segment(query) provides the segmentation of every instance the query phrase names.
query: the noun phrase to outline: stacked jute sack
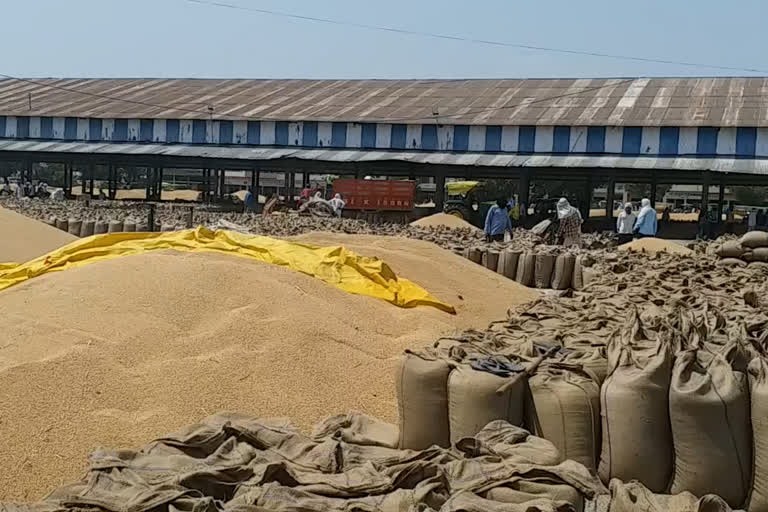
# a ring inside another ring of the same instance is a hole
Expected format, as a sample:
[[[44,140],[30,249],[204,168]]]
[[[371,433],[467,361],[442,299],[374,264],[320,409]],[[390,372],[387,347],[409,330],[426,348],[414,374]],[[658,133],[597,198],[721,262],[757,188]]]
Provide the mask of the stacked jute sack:
[[[123,511],[138,512],[179,511],[212,512],[222,511],[245,512],[435,512],[552,512],[583,511],[586,502],[607,491],[597,478],[577,462],[564,461],[552,444],[506,422],[495,421],[483,426],[475,435],[460,439],[450,447],[429,446],[422,450],[399,450],[397,428],[358,413],[331,417],[317,425],[310,436],[304,435],[284,420],[260,420],[242,415],[222,414],[151,443],[141,450],[97,451],[89,456],[90,468],[85,480],[57,489],[39,503],[24,505],[0,505],[0,512]]]
[[[585,281],[585,274],[584,269],[591,267],[594,261],[590,255],[579,251],[563,249],[550,246],[539,245],[526,250],[510,248],[499,248],[475,246],[456,252],[466,258],[525,286],[542,289],[566,290],[572,288],[578,290],[584,287]],[[587,283],[591,279],[587,271]]]
[[[146,221],[137,221],[132,219],[120,220],[93,220],[63,219],[54,217],[46,220],[46,223],[70,234],[80,237],[86,237],[99,234],[129,232],[145,232],[150,231]],[[185,228],[178,225],[162,224],[164,225],[156,225],[154,231],[173,231]]]
[[[721,258],[719,265],[730,267],[743,267],[748,264],[758,266],[765,266],[768,262],[768,232],[758,231],[751,231],[742,236],[740,239],[732,240],[719,241],[713,247],[714,252]]]
[[[768,511],[768,362],[765,345],[749,343],[736,326],[729,326],[717,312],[706,309],[701,316],[681,306],[674,318],[643,320],[634,308],[622,329],[609,341],[607,376],[604,380],[583,355],[560,348],[525,345],[503,347],[463,340],[441,340],[434,348],[405,356],[397,378],[400,409],[400,447],[447,446],[460,437],[470,435],[485,422],[501,419],[521,426],[553,443],[562,455],[598,473],[602,481],[618,489],[622,482],[639,481],[648,495],[689,493],[693,496],[719,496],[717,511],[743,507],[752,512]]]

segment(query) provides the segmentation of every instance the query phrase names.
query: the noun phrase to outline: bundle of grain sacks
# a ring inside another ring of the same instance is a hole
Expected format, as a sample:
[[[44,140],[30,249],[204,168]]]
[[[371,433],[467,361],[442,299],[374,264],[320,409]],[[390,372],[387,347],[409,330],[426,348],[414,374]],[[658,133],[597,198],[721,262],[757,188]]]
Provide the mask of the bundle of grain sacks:
[[[750,231],[737,240],[728,240],[721,242],[714,249],[716,253],[721,259],[718,265],[731,267],[736,266],[745,266],[748,264],[758,266],[768,263],[768,232],[758,231]]]

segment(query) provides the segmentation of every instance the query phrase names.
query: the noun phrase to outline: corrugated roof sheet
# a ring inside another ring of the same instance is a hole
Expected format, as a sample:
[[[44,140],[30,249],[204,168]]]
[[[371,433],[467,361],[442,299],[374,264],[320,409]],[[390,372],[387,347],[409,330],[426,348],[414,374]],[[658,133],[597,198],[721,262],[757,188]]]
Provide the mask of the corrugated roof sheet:
[[[34,152],[56,154],[88,154],[142,156],[146,155],[192,158],[212,158],[251,161],[270,161],[284,159],[311,160],[335,163],[366,162],[404,162],[418,164],[521,168],[626,169],[684,171],[709,171],[746,174],[768,175],[768,160],[707,158],[600,156],[515,155],[509,154],[452,153],[395,151],[310,149],[262,148],[248,148],[224,146],[140,144],[118,144],[34,141],[0,141],[0,152]]]
[[[240,120],[324,121],[421,123],[438,121],[443,124],[505,125],[706,126],[768,126],[768,78],[656,78],[649,79],[407,80],[277,80],[145,79],[35,79],[32,83],[12,79],[0,80],[0,115],[114,118],[161,118],[206,119],[211,117],[208,108],[212,106],[214,118]]]

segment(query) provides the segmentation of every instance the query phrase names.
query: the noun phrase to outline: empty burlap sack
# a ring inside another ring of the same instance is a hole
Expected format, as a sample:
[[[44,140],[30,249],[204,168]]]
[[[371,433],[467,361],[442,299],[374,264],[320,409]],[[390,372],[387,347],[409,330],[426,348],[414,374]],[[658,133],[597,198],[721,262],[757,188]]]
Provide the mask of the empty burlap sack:
[[[482,260],[482,264],[487,268],[495,272],[497,271],[499,258],[499,251],[488,249],[483,255]]]
[[[551,284],[552,273],[556,259],[555,255],[544,253],[540,253],[536,255],[535,264],[535,287],[541,289],[550,288]]]
[[[718,257],[725,258],[741,258],[742,254],[744,253],[744,249],[740,242],[735,240],[725,242],[718,248],[716,253]]]
[[[450,435],[448,417],[447,383],[450,368],[446,359],[438,358],[429,360],[417,355],[409,353],[402,358],[396,376],[396,390],[399,409],[400,448],[419,450],[435,445],[446,447],[450,445]]]
[[[500,377],[488,372],[474,370],[468,365],[459,365],[450,372],[447,385],[450,438],[452,444],[466,437],[472,437],[493,420],[504,420],[514,425],[523,425],[525,379],[520,379],[502,394],[495,393],[501,386],[508,382],[509,378]]]
[[[760,247],[768,247],[768,232],[758,231],[750,231],[742,236],[740,242],[743,247],[755,248]]]
[[[95,221],[83,221],[82,223],[80,237],[86,237],[91,236],[95,234]]]
[[[582,512],[584,507],[584,500],[580,492],[569,485],[545,479],[535,480],[517,480],[507,485],[494,488],[488,491],[485,497],[492,501],[522,505],[543,499],[567,503],[574,508],[565,510],[577,512]]]
[[[103,221],[96,221],[95,224],[94,230],[94,234],[104,234],[108,232],[108,223]]]
[[[744,267],[748,264],[746,262],[740,259],[730,258],[725,258],[717,261],[717,266],[726,267]]]
[[[581,272],[582,278],[582,289],[588,285],[592,282],[598,279],[601,275],[601,271],[594,267],[583,267]]]
[[[68,233],[79,237],[82,229],[82,221],[75,219],[68,219]]]
[[[635,481],[624,483],[617,479],[610,481],[610,497],[609,512],[731,512],[732,510],[722,499],[714,495],[706,495],[699,498],[688,492],[681,493],[676,495],[655,494],[640,483]]]
[[[605,349],[601,347],[591,347],[570,350],[566,354],[564,360],[567,363],[580,365],[595,381],[599,388],[607,377],[608,369],[608,362],[605,353]]]
[[[752,487],[747,509],[750,512],[768,512],[768,363],[763,357],[753,359],[749,365],[748,370],[750,389],[751,416],[753,447],[753,464]]]
[[[522,252],[506,249],[500,254],[498,272],[508,278],[514,280],[517,274],[518,261]]]
[[[604,483],[618,477],[622,481],[638,480],[656,493],[666,490],[672,470],[672,444],[668,405],[668,395],[672,364],[672,358],[668,344],[660,341],[646,347],[630,347],[628,338],[625,343],[619,338],[614,338],[609,345],[609,374],[601,390],[602,446],[599,474]]]
[[[572,285],[574,268],[575,267],[576,257],[571,253],[561,253],[556,259],[552,275],[551,288],[558,290],[563,290],[571,287]]]
[[[514,280],[525,286],[530,287],[534,286],[534,282],[536,263],[536,254],[529,252],[524,252],[519,258],[517,268],[516,279]]]
[[[528,380],[530,393],[526,402],[526,426],[533,434],[551,441],[559,451],[564,459],[569,459],[578,462],[594,472],[597,468],[597,460],[600,449],[600,389],[597,383],[578,366],[554,363],[543,366]]]
[[[732,507],[740,507],[746,499],[751,477],[751,430],[749,418],[749,400],[747,380],[743,373],[735,372],[721,354],[716,354],[706,368],[698,363],[694,349],[679,354],[675,363],[669,392],[669,407],[675,457],[674,477],[670,489],[673,494],[685,491],[698,495],[715,494],[721,497]]]

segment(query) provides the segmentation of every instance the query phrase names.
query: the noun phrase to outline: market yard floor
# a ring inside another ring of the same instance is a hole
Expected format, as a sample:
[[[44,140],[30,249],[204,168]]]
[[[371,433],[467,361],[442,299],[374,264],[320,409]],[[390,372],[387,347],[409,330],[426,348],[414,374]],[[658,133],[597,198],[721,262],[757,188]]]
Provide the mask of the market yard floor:
[[[481,327],[505,316],[507,308],[534,298],[536,293],[431,244],[410,240],[330,235],[308,235],[317,239],[346,238],[350,249],[384,257],[396,271],[458,308],[455,317],[430,307],[403,309],[373,298],[348,294],[307,276],[275,266],[222,255],[161,252],[110,260],[37,278],[0,293],[4,324],[0,340],[0,475],[0,500],[33,500],[83,474],[87,453],[99,447],[135,447],[217,411],[232,410],[263,417],[287,416],[305,429],[329,414],[356,409],[392,422],[397,420],[393,373],[397,358],[405,349],[432,343],[439,335],[470,327]]]

